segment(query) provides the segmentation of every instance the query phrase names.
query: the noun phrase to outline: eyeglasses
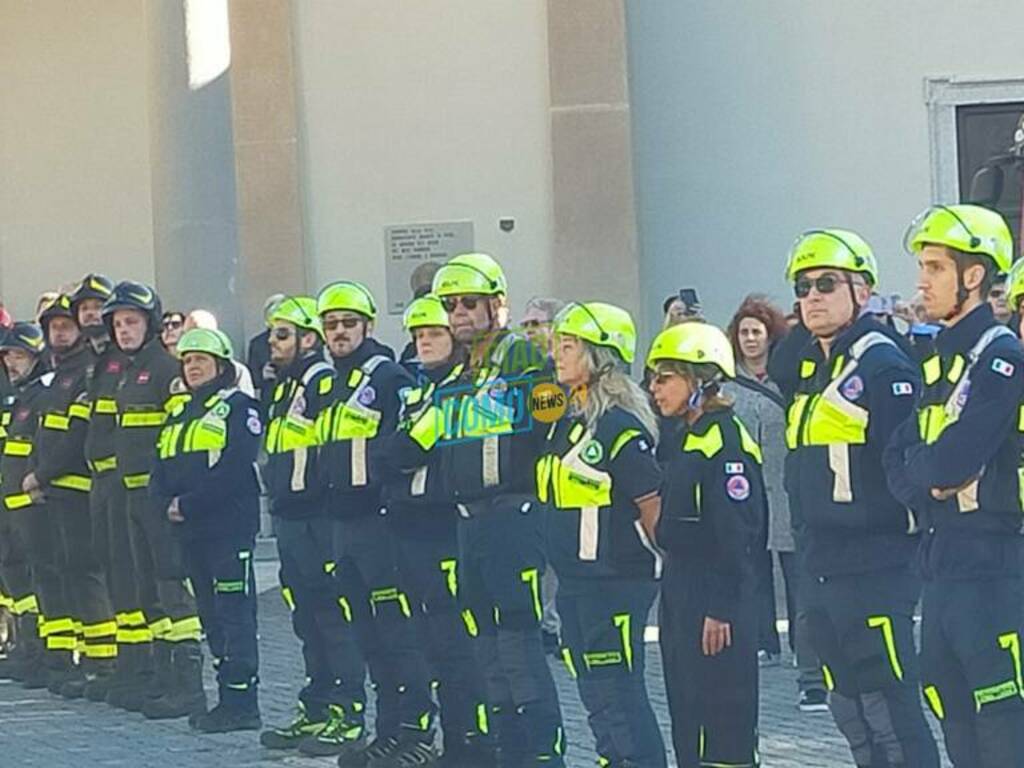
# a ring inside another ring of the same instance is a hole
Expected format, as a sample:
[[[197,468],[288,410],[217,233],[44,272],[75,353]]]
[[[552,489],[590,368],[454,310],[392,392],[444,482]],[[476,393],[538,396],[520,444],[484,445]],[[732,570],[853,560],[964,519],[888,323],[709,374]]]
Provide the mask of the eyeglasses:
[[[797,279],[794,286],[794,291],[797,298],[806,298],[810,293],[812,287],[816,289],[819,294],[830,294],[835,292],[839,283],[838,275],[826,274],[813,279],[802,277]]]
[[[442,300],[443,306],[448,313],[453,313],[460,304],[467,310],[474,310],[483,299],[479,296],[465,295],[467,296],[456,296],[444,297]]]
[[[354,318],[347,317],[343,318],[334,318],[323,320],[323,328],[328,331],[336,330],[339,326],[350,330],[356,327],[363,322],[360,318]]]
[[[181,328],[183,325],[183,321],[176,319],[168,319],[163,321],[162,326],[165,329],[171,330]]]
[[[273,338],[280,341],[285,341],[291,338],[295,335],[295,332],[287,328],[280,327],[273,329],[272,334]]]

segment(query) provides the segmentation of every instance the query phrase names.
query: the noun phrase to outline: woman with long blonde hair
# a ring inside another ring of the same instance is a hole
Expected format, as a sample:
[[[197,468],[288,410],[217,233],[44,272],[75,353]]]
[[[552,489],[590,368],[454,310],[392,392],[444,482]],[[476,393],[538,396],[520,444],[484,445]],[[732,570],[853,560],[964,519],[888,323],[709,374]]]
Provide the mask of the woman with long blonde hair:
[[[549,428],[546,446],[537,463],[537,491],[540,501],[551,506],[547,538],[547,553],[559,580],[557,603],[562,622],[563,659],[577,682],[603,764],[663,768],[667,764],[663,741],[648,698],[644,676],[644,628],[656,591],[662,560],[652,541],[660,510],[661,473],[654,455],[658,427],[647,397],[625,372],[635,355],[636,333],[631,317],[623,310],[605,303],[569,304],[554,320],[554,350],[558,382],[572,393],[566,414]]]

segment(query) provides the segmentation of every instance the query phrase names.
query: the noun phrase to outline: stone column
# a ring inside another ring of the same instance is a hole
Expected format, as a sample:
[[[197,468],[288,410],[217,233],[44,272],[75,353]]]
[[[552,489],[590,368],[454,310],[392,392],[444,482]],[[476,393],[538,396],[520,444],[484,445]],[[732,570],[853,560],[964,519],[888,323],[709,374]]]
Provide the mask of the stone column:
[[[237,193],[237,224],[239,255],[239,291],[247,339],[262,329],[261,309],[266,296],[275,293],[296,293],[317,289],[307,284],[306,258],[304,252],[302,211],[299,188],[298,128],[292,29],[291,0],[229,0],[232,55],[231,102],[234,150],[234,176]]]
[[[637,233],[634,197],[624,0],[548,0],[554,224],[554,282],[563,298],[604,300],[629,309],[639,324],[645,314],[639,304],[640,296]]]

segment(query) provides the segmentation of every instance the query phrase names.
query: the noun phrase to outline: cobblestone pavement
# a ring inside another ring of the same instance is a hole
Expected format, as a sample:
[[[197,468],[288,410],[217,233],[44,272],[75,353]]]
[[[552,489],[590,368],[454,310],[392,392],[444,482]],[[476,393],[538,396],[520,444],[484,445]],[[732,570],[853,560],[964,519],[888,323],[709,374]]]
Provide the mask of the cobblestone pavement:
[[[271,752],[259,747],[255,733],[200,736],[190,731],[185,721],[154,722],[98,704],[67,701],[40,691],[25,691],[15,684],[0,682],[0,765],[6,768],[139,766],[173,766],[177,768],[268,766],[331,766],[333,761]],[[763,765],[772,768],[851,766],[852,762],[829,714],[801,714],[796,708],[795,672],[786,656],[781,666],[762,670],[761,709],[761,741]],[[301,659],[284,605],[275,589],[260,596],[261,705],[265,724],[288,720],[301,679]],[[559,689],[568,738],[567,764],[573,768],[595,765],[596,758],[586,719],[574,685],[560,664],[551,662]],[[650,693],[668,744],[668,715],[657,644],[648,644]],[[207,691],[214,692],[212,677],[207,677]]]

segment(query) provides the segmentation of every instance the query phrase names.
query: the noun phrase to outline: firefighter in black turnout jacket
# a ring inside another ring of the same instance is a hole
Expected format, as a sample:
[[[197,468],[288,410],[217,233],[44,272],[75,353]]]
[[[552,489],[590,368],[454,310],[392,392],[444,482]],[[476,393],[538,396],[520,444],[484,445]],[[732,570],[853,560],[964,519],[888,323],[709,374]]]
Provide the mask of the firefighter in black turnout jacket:
[[[802,320],[813,337],[800,358],[799,381],[787,420],[787,445],[792,452],[787,479],[789,494],[800,499],[806,574],[805,603],[809,638],[822,661],[833,717],[849,743],[856,765],[938,768],[938,752],[923,714],[913,633],[913,615],[921,583],[911,564],[918,539],[915,516],[888,491],[881,455],[897,426],[912,413],[920,379],[898,336],[862,310],[879,278],[871,247],[852,231],[830,229],[808,231],[798,239],[790,254],[786,277],[793,282]]]
[[[132,652],[145,654],[147,646],[152,646],[153,678],[149,684],[121,700],[125,707],[142,711],[148,718],[157,719],[184,717],[206,711],[202,683],[201,628],[184,569],[179,533],[157,502],[147,493],[158,439],[168,414],[186,395],[178,361],[164,349],[159,337],[161,303],[151,287],[128,281],[119,283],[103,306],[103,317],[112,339],[128,359],[114,397],[119,421],[114,437],[117,472],[124,486],[134,572],[146,625],[141,638]]]
[[[39,316],[53,362],[54,378],[47,391],[33,461],[33,472],[22,481],[26,491],[39,490],[44,494],[61,541],[63,590],[75,625],[76,645],[82,663],[71,669],[66,681],[56,691],[69,698],[81,698],[90,684],[104,688],[112,672],[116,650],[116,622],[107,587],[105,573],[94,542],[89,503],[91,479],[86,463],[84,449],[90,418],[87,387],[95,362],[93,348],[81,331],[69,295],[59,295]]]
[[[0,351],[14,394],[0,465],[0,494],[3,498],[4,534],[3,572],[5,585],[11,594],[18,619],[19,643],[19,676],[27,689],[45,688],[52,679],[63,680],[67,673],[74,641],[72,635],[70,648],[55,648],[47,652],[44,636],[55,627],[50,623],[65,611],[55,527],[40,491],[25,492],[22,485],[24,478],[31,473],[31,458],[35,449],[38,427],[46,400],[46,390],[53,378],[44,361],[45,343],[42,331],[37,324],[18,322],[0,336]]]
[[[666,553],[659,618],[660,639],[676,757],[680,768],[712,766],[758,766],[758,684],[755,557],[765,510],[760,448],[731,409],[731,403],[720,394],[720,381],[736,376],[732,347],[721,329],[695,321],[668,328],[655,338],[646,362],[653,371],[650,386],[659,413],[680,423],[681,431],[672,430],[672,443],[664,445],[660,453],[667,460],[657,541]]]
[[[386,482],[387,517],[397,556],[399,587],[418,618],[421,637],[436,677],[446,765],[469,768],[497,763],[489,731],[483,678],[474,655],[472,643],[459,611],[458,550],[455,507],[442,482],[439,451],[431,450],[443,428],[443,414],[434,407],[435,395],[453,384],[464,369],[463,350],[456,345],[442,301],[429,294],[413,301],[404,314],[404,324],[415,344],[418,385],[405,392],[398,430],[384,440],[378,455],[388,471]]]
[[[971,204],[930,207],[909,228],[906,246],[919,260],[919,285],[929,318],[946,326],[937,336],[935,354],[922,362],[924,387],[916,413],[900,428],[885,457],[891,484],[907,505],[924,515],[920,564],[924,579],[921,638],[922,674],[926,698],[942,725],[948,755],[956,768],[988,768],[1021,764],[1024,753],[1024,695],[1021,642],[1024,620],[1024,591],[1021,574],[1021,443],[1024,353],[1012,331],[995,321],[986,297],[996,276],[1009,270],[1013,256],[1012,234],[1000,214]]]
[[[555,357],[558,383],[578,394],[566,415],[548,428],[545,451],[535,466],[538,500],[550,506],[546,550],[559,579],[557,601],[562,630],[563,659],[578,684],[602,764],[611,767],[664,768],[667,759],[660,730],[648,698],[645,680],[645,629],[661,573],[662,560],[653,543],[660,510],[661,472],[654,454],[658,426],[646,395],[625,373],[635,356],[636,330],[630,315],[619,307],[593,302],[569,305],[554,319]]]
[[[434,276],[433,293],[443,300],[456,341],[469,348],[468,364],[455,383],[441,395],[441,407],[447,427],[440,449],[443,479],[460,511],[459,591],[464,612],[487,683],[487,692],[504,766],[562,766],[565,743],[557,692],[546,661],[540,629],[541,610],[540,579],[546,564],[543,542],[545,510],[536,500],[534,466],[543,446],[546,426],[532,419],[529,408],[533,386],[551,377],[546,354],[523,337],[508,330],[507,282],[501,267],[487,254],[463,254],[448,261]]]
[[[187,574],[195,593],[200,618],[215,660],[220,701],[210,712],[195,715],[190,723],[203,733],[259,729],[261,724],[257,700],[257,680],[256,594],[252,558],[259,521],[259,484],[255,467],[262,431],[257,401],[236,388],[231,341],[220,331],[194,328],[183,335],[176,348],[182,360],[182,374],[189,392],[188,399],[175,404],[158,440],[158,458],[151,477],[150,494],[182,534]]]
[[[430,694],[430,674],[415,628],[415,615],[407,595],[400,589],[394,541],[383,513],[382,479],[375,456],[383,438],[394,433],[401,404],[400,392],[414,386],[413,378],[395,361],[393,351],[370,337],[377,309],[371,293],[360,283],[342,281],[326,286],[318,296],[317,307],[337,376],[317,424],[321,446],[320,470],[327,495],[327,508],[334,521],[334,557],[337,563],[335,575],[351,610],[357,637],[378,695],[375,739],[363,749],[339,756],[339,765],[356,767],[429,762],[434,759],[433,707]]]

